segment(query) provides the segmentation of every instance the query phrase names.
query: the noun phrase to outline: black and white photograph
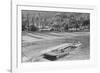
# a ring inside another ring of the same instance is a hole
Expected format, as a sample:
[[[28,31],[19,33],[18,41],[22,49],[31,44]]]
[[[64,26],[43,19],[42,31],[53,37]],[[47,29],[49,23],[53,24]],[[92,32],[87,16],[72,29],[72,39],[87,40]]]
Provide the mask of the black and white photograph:
[[[1,48],[0,53],[1,58],[0,63],[0,73],[100,73],[100,45],[99,47],[100,39],[100,23],[99,19],[100,15],[100,4],[99,0],[48,0],[1,0],[0,4],[1,9],[0,13],[1,21],[1,34],[0,38],[1,44],[0,43]]]
[[[21,10],[21,62],[24,63],[43,62],[64,61],[68,62],[66,61],[84,60],[89,60],[90,58],[90,24],[90,13],[74,12],[70,12],[50,11],[32,10]]]
[[[31,2],[21,1],[17,0],[20,2],[16,2],[14,1],[12,5],[12,9],[11,28],[11,34],[12,38],[11,47],[11,68],[13,73],[17,73],[22,72],[20,73],[29,72],[42,72],[42,71],[47,73],[48,72],[52,73],[54,71],[59,71],[63,72],[64,70],[73,69],[81,69],[85,68],[88,69],[89,67],[93,67],[96,65],[97,57],[97,42],[96,44],[97,37],[96,39],[97,33],[96,34],[97,27],[97,23],[96,19],[97,15],[97,11],[95,6],[81,5],[75,5],[59,4],[53,3],[55,4],[49,3],[34,3],[33,1]]]

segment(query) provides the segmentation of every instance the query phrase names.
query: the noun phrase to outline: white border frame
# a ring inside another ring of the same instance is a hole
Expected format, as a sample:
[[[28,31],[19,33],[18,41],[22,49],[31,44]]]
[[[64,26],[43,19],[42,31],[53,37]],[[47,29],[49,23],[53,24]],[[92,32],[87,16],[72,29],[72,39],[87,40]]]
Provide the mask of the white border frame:
[[[83,68],[92,67],[96,66],[97,54],[96,46],[96,42],[95,38],[97,34],[96,33],[96,8],[92,6],[87,7],[85,6],[70,5],[50,4],[39,4],[23,2],[13,2],[12,5],[12,50],[11,48],[12,54],[12,61],[11,65],[12,63],[11,69],[12,67],[12,72],[15,73],[27,71],[44,71],[48,70],[46,71],[53,70],[63,70],[71,68],[71,69],[74,68]],[[39,62],[35,63],[21,63],[21,32],[20,34],[21,30],[21,10],[24,10],[22,9],[31,10],[36,10],[51,11],[60,11],[65,12],[63,11],[68,12],[75,12],[90,13],[90,21],[91,19],[90,24],[91,22],[90,31],[90,60],[83,60],[71,61],[53,62],[43,62],[37,63]]]

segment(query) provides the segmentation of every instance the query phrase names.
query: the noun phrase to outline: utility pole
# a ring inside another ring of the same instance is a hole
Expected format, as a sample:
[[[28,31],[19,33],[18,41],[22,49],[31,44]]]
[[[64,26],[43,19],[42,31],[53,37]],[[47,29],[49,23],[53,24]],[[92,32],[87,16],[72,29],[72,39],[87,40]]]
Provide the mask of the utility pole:
[[[40,13],[38,14],[39,16],[39,29],[41,25],[40,24]]]
[[[29,14],[27,14],[27,31],[29,31]]]

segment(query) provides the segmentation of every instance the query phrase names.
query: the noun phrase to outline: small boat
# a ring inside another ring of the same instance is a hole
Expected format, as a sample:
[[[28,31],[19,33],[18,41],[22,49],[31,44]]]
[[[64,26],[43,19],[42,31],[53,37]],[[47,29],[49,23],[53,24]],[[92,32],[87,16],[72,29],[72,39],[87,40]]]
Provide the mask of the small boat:
[[[77,48],[81,47],[79,46],[82,45],[80,42],[77,42],[75,41],[71,43],[66,43],[53,47],[49,48],[45,50],[41,51],[39,56],[31,60],[33,61],[37,61],[41,59],[50,60],[48,61],[53,61],[58,60],[58,59],[68,55]]]
[[[56,47],[54,47],[50,49],[48,49],[44,51],[42,51],[42,55],[44,59],[45,58],[52,61],[56,60],[70,54],[70,52],[74,50],[80,46],[82,44],[80,42],[76,42],[78,43],[74,42],[72,43],[67,43],[60,45]]]

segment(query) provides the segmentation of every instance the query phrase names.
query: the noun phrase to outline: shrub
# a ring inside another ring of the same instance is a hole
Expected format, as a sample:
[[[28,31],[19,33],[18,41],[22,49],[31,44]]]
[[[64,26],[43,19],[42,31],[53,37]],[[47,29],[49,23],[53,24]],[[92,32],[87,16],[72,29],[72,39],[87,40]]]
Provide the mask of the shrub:
[[[37,31],[38,29],[36,26],[32,25],[30,27],[30,31]]]

